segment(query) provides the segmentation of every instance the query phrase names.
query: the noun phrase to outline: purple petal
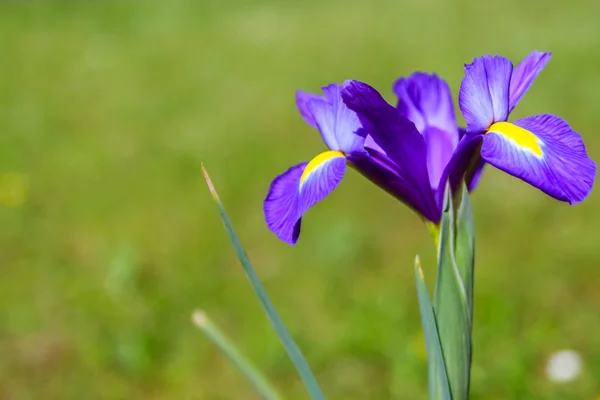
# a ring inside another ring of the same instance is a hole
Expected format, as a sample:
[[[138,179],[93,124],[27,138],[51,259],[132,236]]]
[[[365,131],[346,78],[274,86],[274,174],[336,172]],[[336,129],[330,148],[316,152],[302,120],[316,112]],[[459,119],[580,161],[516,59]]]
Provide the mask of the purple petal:
[[[455,192],[462,182],[467,178],[467,187],[471,190],[473,186],[472,177],[469,177],[469,172],[473,165],[475,165],[480,158],[479,151],[483,138],[482,135],[466,135],[460,140],[456,149],[451,159],[445,169],[440,180],[436,194],[436,200],[438,207],[442,207],[444,199],[444,190],[446,183],[449,183],[452,191]]]
[[[479,152],[476,153],[470,165],[467,169],[465,176],[466,185],[469,192],[474,190],[478,184],[482,174],[485,163],[481,158]],[[467,132],[467,129],[463,127],[459,127],[459,135],[461,139],[464,137]]]
[[[270,187],[264,203],[265,220],[270,230],[281,240],[292,245],[296,243],[300,233],[301,221],[302,216],[308,209],[328,195],[340,183],[346,168],[346,160],[342,153],[329,151],[320,154],[308,163],[305,162],[292,167],[274,179]]]
[[[398,79],[395,83],[393,89],[398,97],[398,111],[414,123],[418,131],[424,135],[427,147],[427,162],[431,187],[436,188],[445,167],[450,159],[459,139],[459,134],[454,111],[450,89],[445,81],[436,75],[417,72],[407,78]]]
[[[385,151],[378,145],[372,137],[371,135],[367,135],[365,139],[364,146],[366,150],[370,150],[369,149],[377,151],[385,155]]]
[[[543,114],[515,121],[514,124],[506,123],[494,124],[485,136],[481,151],[482,159],[502,170],[531,184],[556,199],[574,204],[583,200],[591,190],[596,176],[596,164],[588,156],[580,135],[571,129],[565,121],[553,115]]]
[[[430,184],[433,189],[437,189],[439,181],[445,168],[452,156],[458,142],[458,133],[449,133],[448,131],[433,127],[428,127],[423,133],[427,147],[427,166]]]
[[[304,171],[300,181],[299,192],[299,205],[301,214],[305,213],[308,209],[326,197],[339,183],[343,178],[346,168],[346,158],[342,153],[335,151],[327,151],[312,159],[307,166]]]
[[[364,152],[364,138],[360,134],[362,126],[356,113],[347,108],[342,99],[341,94],[341,86],[336,84],[331,84],[323,88],[324,93],[330,101],[334,117],[334,133],[338,146],[338,150],[342,151],[347,154]]]
[[[552,53],[544,52],[534,51],[522,60],[514,69],[511,77],[510,86],[510,96],[509,113],[513,109],[524,94],[529,88],[537,76],[543,69],[550,59]]]
[[[315,96],[315,98],[310,99],[306,105],[306,109],[313,119],[314,120],[323,140],[329,149],[334,150],[339,150],[339,146],[335,134],[335,115],[331,103],[324,97]]]
[[[314,118],[308,108],[308,102],[313,99],[320,100],[324,99],[324,96],[317,95],[300,90],[296,91],[296,104],[299,111],[303,119],[307,124],[316,129],[318,128],[317,124]]]
[[[330,150],[341,151],[347,154],[364,152],[364,137],[357,133],[361,128],[360,121],[354,112],[348,109],[341,99],[341,85],[331,84],[322,88],[326,96],[320,96],[307,93],[299,90],[296,95],[297,106],[304,120],[310,125],[318,129],[325,143]]]
[[[436,207],[431,207],[431,203],[423,202],[418,188],[415,188],[411,183],[404,178],[395,163],[384,154],[374,150],[368,150],[368,155],[362,154],[349,156],[348,160],[353,167],[364,176],[376,185],[412,209],[424,218],[433,222],[439,222],[441,215],[440,210]]]
[[[474,190],[478,184],[483,172],[484,167],[486,163],[480,156],[479,159],[473,163],[473,166],[468,169],[465,178],[467,186],[468,191],[470,192]]]
[[[429,181],[426,161],[427,151],[423,136],[417,131],[413,123],[403,116],[392,106],[387,103],[375,89],[364,83],[356,81],[345,81],[342,93],[344,101],[350,109],[356,112],[363,126],[369,133],[373,139],[396,165],[401,176],[417,191],[420,203],[426,208],[432,210],[437,209]]]
[[[487,56],[475,59],[471,64],[465,65],[465,76],[462,81],[459,96],[459,105],[468,126],[468,133],[480,133],[485,131],[493,122],[506,121],[509,111],[509,93],[512,70],[512,64],[508,59],[498,56]]]
[[[398,103],[397,107],[401,114],[413,122],[418,130],[421,132],[428,126],[433,126],[451,132],[457,132],[457,125],[452,100],[451,92],[446,82],[434,74],[430,74],[418,72],[406,78],[400,78],[394,83],[393,90],[398,97]]]
[[[282,174],[276,177],[272,182],[264,202],[263,208],[265,216],[265,220],[269,229],[276,234],[279,239],[287,243],[292,244],[296,242],[300,232],[300,225],[301,221],[298,215],[298,189],[301,177],[304,170],[309,163],[305,162],[290,168]]]

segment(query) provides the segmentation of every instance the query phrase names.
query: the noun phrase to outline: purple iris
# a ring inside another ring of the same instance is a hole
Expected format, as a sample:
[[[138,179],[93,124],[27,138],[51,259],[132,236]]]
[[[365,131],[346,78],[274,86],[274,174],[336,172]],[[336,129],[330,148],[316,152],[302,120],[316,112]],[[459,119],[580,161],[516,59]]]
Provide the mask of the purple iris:
[[[318,155],[310,161],[293,166],[273,180],[264,203],[265,218],[268,226],[280,239],[293,245],[299,237],[302,216],[308,209],[328,195],[340,182],[349,164],[363,175],[414,210],[426,220],[439,222],[441,213],[436,194],[444,167],[458,142],[459,138],[450,92],[446,83],[435,75],[417,73],[409,78],[399,79],[393,87],[399,98],[398,109],[389,105],[377,94],[380,100],[373,108],[373,118],[377,127],[367,126],[342,102],[342,87],[333,84],[323,88],[325,97],[299,91],[296,96],[297,106],[305,122],[319,131],[329,150]],[[388,142],[381,138],[380,129],[391,129]],[[410,119],[414,119],[420,131]]]
[[[596,174],[596,165],[588,156],[580,136],[558,117],[546,113],[508,123],[508,115],[549,60],[550,53],[533,52],[515,68],[509,60],[501,57],[484,56],[465,66],[465,76],[460,87],[459,105],[467,123],[467,130],[457,128],[450,90],[446,82],[434,75],[419,73],[398,80],[394,85],[394,91],[398,97],[397,107],[388,104],[374,88],[359,81],[346,81],[343,86],[331,85],[324,87],[325,97],[301,92],[297,92],[297,105],[305,121],[319,130],[329,150],[306,162],[293,166],[273,181],[264,203],[265,216],[268,227],[283,241],[293,244],[298,240],[302,215],[311,207],[330,193],[341,180],[349,164],[373,182],[413,209],[427,221],[439,224],[445,186],[447,181],[454,190],[464,181],[470,191],[476,186],[484,165],[488,163],[538,188],[556,199],[573,204],[582,200],[590,193]]]

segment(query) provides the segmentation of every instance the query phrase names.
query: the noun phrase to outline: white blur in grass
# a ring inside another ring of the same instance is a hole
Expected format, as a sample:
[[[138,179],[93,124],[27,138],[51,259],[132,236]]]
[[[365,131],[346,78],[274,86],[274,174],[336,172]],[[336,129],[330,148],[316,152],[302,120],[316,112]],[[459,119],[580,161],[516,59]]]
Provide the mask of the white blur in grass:
[[[576,351],[570,350],[562,350],[551,355],[548,360],[546,367],[546,373],[549,380],[558,383],[565,383],[576,379],[581,373],[583,365],[581,357]]]

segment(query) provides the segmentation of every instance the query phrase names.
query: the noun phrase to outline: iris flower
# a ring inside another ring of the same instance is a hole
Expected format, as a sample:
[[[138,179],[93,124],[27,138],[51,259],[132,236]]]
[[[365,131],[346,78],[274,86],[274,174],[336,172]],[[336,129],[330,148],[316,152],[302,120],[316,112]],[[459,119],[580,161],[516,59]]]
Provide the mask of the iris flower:
[[[264,203],[265,219],[269,228],[282,240],[290,244],[296,243],[300,232],[302,216],[308,209],[328,195],[340,183],[348,164],[374,183],[413,209],[425,220],[439,222],[441,214],[436,195],[444,166],[459,140],[450,91],[446,83],[435,75],[417,73],[410,77],[399,79],[393,87],[399,98],[398,108],[389,105],[381,98],[381,103],[375,109],[377,122],[393,124],[389,142],[380,140],[379,131],[370,127],[366,130],[355,112],[349,109],[341,99],[342,86],[333,84],[323,88],[325,97],[299,91],[296,96],[297,107],[306,123],[319,131],[329,150],[319,154],[310,161],[293,166],[273,180]],[[411,119],[415,120],[423,135],[417,129]]]
[[[305,121],[319,131],[329,150],[306,162],[294,166],[273,180],[264,204],[265,217],[269,228],[283,241],[293,244],[298,240],[302,215],[311,207],[330,193],[341,180],[349,164],[373,182],[417,212],[427,222],[439,224],[446,182],[454,190],[464,181],[470,191],[475,188],[486,162],[538,188],[556,199],[574,204],[583,200],[590,193],[596,174],[596,165],[587,155],[581,136],[563,120],[553,115],[543,114],[511,122],[507,121],[509,114],[550,59],[550,53],[533,52],[515,67],[505,57],[484,56],[465,66],[465,75],[460,88],[459,105],[467,123],[466,130],[457,127],[450,91],[446,82],[435,75],[416,73],[395,83],[394,90],[399,99],[396,107],[389,105],[373,87],[358,81],[345,81],[343,86],[331,85],[323,88],[326,97],[297,92],[297,105]]]

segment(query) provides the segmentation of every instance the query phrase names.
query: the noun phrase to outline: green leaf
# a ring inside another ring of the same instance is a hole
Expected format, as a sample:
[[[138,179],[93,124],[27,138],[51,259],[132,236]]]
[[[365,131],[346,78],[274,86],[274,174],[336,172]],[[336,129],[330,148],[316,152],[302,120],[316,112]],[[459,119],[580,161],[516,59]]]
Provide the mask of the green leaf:
[[[475,252],[475,243],[474,222],[469,193],[466,187],[463,184],[462,196],[460,204],[456,213],[456,228],[455,243],[454,247],[455,251],[455,258],[458,269],[464,285],[469,313],[469,321],[472,321],[473,305],[474,272]]]
[[[453,399],[458,400],[468,399],[469,394],[471,359],[472,307],[473,291],[474,249],[474,233],[472,211],[467,189],[462,187],[462,196],[457,200],[446,187],[445,198],[438,247],[438,273],[434,297],[434,306],[443,354]]]
[[[452,400],[448,379],[445,366],[435,313],[433,309],[418,256],[415,258],[415,267],[417,291],[422,322],[425,338],[426,349],[428,360],[428,384],[430,400]]]
[[[214,200],[217,204],[221,219],[224,225],[229,238],[257,297],[286,351],[296,368],[308,391],[311,398],[320,400],[325,398],[312,372],[300,350],[290,335],[276,311],[262,285],[249,260],[233,228],[230,220],[220,200],[213,184],[204,166],[202,165],[203,174],[209,189]]]
[[[267,400],[280,400],[281,396],[256,367],[247,360],[241,353],[235,345],[211,320],[202,310],[196,310],[192,316],[193,323],[227,356],[256,388],[263,398]]]

